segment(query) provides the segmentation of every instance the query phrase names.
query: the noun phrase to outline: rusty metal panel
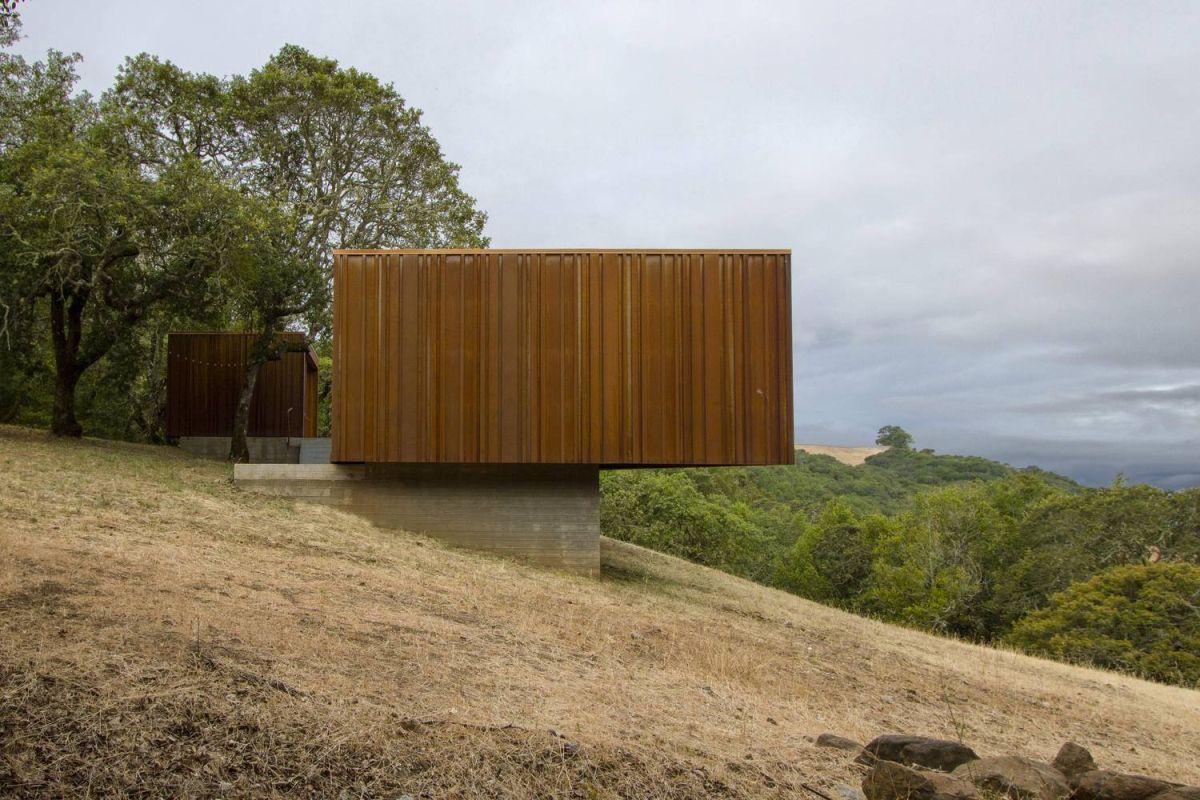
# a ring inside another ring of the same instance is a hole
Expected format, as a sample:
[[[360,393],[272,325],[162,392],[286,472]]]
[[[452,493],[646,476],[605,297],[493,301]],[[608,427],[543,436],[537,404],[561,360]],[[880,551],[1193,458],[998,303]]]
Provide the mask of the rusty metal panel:
[[[304,414],[302,435],[309,438],[317,436],[318,422],[319,368],[315,352],[311,348],[304,354],[306,363],[304,374],[303,397]]]
[[[441,250],[335,251],[334,268],[333,461],[345,463],[564,463],[618,465],[716,465],[793,463],[790,291],[790,250],[563,250]]]
[[[256,334],[235,332],[171,332],[168,337],[167,402],[167,436],[173,438],[199,436],[231,436],[237,401],[244,379],[248,355]],[[260,372],[251,405],[248,436],[316,436],[317,365],[315,355],[309,352],[288,352],[283,358],[266,363]],[[303,343],[303,333],[286,333],[286,338]]]

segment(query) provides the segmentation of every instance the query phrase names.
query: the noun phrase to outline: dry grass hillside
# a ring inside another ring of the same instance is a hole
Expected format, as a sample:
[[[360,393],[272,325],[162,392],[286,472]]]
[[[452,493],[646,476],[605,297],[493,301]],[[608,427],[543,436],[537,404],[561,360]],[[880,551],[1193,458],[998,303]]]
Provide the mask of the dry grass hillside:
[[[1088,746],[1103,766],[1200,783],[1200,693],[949,641],[865,620],[735,578],[620,543],[604,542],[605,571],[600,578],[577,577],[444,548],[424,538],[383,531],[335,510],[245,494],[231,487],[227,466],[190,459],[170,449],[91,441],[63,442],[24,429],[0,428],[0,794],[22,796],[326,796],[811,797],[807,790],[860,780],[845,753],[813,747],[809,737],[828,730],[862,740],[885,731],[961,737],[982,753],[1018,753],[1048,759],[1068,737]]]

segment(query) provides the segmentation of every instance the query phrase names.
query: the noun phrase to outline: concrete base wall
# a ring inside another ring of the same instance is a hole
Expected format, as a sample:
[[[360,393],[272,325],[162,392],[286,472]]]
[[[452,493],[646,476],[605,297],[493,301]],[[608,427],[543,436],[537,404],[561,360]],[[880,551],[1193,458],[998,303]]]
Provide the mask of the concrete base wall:
[[[235,464],[234,483],[249,490],[333,505],[362,516],[379,526],[427,534],[456,545],[503,554],[545,565],[590,573],[599,572],[599,483],[597,466],[393,464],[349,465],[319,464]]]
[[[300,450],[299,438],[275,437],[248,437],[248,445],[252,462],[266,464],[286,464],[298,462]],[[228,457],[230,447],[231,437],[182,437],[177,440],[179,448],[195,456],[223,460]]]

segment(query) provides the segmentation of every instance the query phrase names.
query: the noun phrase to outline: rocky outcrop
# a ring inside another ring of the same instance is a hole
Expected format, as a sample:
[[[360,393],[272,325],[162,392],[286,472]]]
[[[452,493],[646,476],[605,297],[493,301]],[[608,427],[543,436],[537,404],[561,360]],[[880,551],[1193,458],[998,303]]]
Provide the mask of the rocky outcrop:
[[[1062,800],[1070,794],[1070,787],[1066,778],[1059,770],[1049,764],[1020,756],[999,756],[979,759],[959,766],[951,774],[956,778],[968,781],[978,788],[990,793],[1015,800]]]
[[[949,772],[961,765],[979,758],[975,751],[959,742],[923,736],[901,735],[884,735],[875,738],[866,745],[858,761],[868,765],[877,760],[882,760],[906,765],[915,765],[929,769]]]
[[[1003,797],[1009,800],[1200,800],[1200,787],[1186,786],[1151,777],[1099,769],[1089,751],[1074,742],[1065,742],[1051,764],[1016,755],[981,758],[964,743],[928,737],[892,734],[877,737],[867,744],[855,761],[868,767],[861,787],[865,800],[986,800]],[[815,740],[818,745],[849,750],[857,748],[856,742],[831,734],[823,734]],[[843,800],[855,800],[843,792]]]
[[[830,733],[823,733],[816,737],[815,744],[818,746],[839,749],[857,753],[863,751],[863,745],[851,739]]]
[[[1072,800],[1149,800],[1169,791],[1185,788],[1173,783],[1146,776],[1120,773],[1097,769],[1085,773],[1079,778]]]
[[[1151,800],[1200,800],[1200,787],[1176,785],[1170,788],[1153,796]]]
[[[1097,765],[1089,751],[1076,743],[1069,741],[1063,744],[1051,765],[1064,775],[1072,788],[1078,785],[1079,779],[1083,774],[1097,769]]]
[[[863,781],[863,792],[868,800],[977,800],[979,795],[974,785],[943,772],[909,767],[891,760],[877,760],[868,772]]]

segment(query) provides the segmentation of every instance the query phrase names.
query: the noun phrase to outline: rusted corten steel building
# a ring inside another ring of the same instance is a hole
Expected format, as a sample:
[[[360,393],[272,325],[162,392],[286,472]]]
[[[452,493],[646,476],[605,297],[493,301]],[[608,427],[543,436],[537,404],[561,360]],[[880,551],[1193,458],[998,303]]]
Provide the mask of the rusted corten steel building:
[[[257,334],[236,332],[171,332],[168,337],[167,402],[166,426],[168,438],[231,437],[236,406],[245,377],[248,355]],[[250,409],[248,437],[312,437],[316,435],[317,417],[318,370],[316,357],[310,347],[302,351],[289,352],[263,366],[259,373]],[[303,344],[305,337],[300,333],[285,333],[283,337],[296,344]]]
[[[335,250],[332,462],[392,464],[569,464],[610,466],[791,464],[793,456],[790,284],[790,250],[628,250],[556,249],[548,250]]]
[[[559,250],[441,250],[335,251],[331,464],[237,464],[234,479],[246,488],[336,505],[386,527],[424,532],[456,544],[589,573],[600,570],[599,468],[793,463],[790,292],[790,250]]]

